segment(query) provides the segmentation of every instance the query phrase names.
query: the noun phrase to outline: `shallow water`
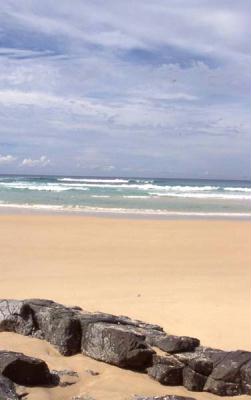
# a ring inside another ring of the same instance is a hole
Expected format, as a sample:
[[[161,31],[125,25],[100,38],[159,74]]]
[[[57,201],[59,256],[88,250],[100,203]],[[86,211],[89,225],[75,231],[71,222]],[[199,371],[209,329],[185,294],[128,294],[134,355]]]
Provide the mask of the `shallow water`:
[[[212,217],[251,217],[251,183],[246,181],[193,180],[138,178],[129,178],[111,177],[113,178],[54,176],[0,176],[0,209],[15,209],[70,212],[97,213],[163,216]]]

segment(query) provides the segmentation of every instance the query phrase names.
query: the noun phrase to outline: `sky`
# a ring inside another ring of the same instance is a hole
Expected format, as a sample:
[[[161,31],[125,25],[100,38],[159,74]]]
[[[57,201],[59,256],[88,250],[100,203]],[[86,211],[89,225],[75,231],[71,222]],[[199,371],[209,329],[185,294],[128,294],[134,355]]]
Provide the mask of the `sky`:
[[[93,176],[131,176],[189,178],[250,179],[251,172],[250,87],[251,56],[250,52],[251,2],[247,0],[62,0],[0,0],[0,173],[84,175]]]

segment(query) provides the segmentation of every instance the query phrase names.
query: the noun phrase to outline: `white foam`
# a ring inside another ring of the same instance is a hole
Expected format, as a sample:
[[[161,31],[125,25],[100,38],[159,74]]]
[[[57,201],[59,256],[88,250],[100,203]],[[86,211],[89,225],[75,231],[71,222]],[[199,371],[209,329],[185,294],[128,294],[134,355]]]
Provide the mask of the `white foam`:
[[[251,200],[251,195],[240,195],[236,194],[234,195],[211,193],[206,193],[208,194],[202,193],[166,193],[150,192],[150,195],[158,197],[171,197],[197,199],[205,199],[203,200],[209,199],[230,200]]]
[[[68,182],[77,182],[102,183],[100,182],[107,183],[125,183],[130,182],[126,179],[121,179],[119,178],[113,179],[99,178],[101,179],[85,178],[58,178],[57,181]]]
[[[187,192],[202,191],[210,191],[219,189],[215,186],[205,186],[201,187],[197,186],[172,186],[168,185],[164,186],[148,183],[138,184],[140,183],[116,183],[118,184],[112,183],[105,183],[87,182],[89,183],[84,182],[80,183],[81,182],[75,183],[63,183],[60,185],[67,187],[83,187],[92,188],[125,189],[134,189],[142,191],[154,190],[163,191]]]
[[[217,186],[180,186],[182,185],[174,186],[169,185],[163,186],[155,185],[158,189],[163,190],[179,192],[192,192],[197,191],[195,192],[206,191],[214,191],[219,189],[219,187]]]
[[[235,187],[227,187],[223,189],[225,190],[223,191],[227,191],[240,192],[250,192],[251,194],[251,188]]]
[[[85,207],[75,206],[49,205],[39,204],[16,204],[0,203],[0,208],[23,209],[54,211],[69,212],[74,212],[111,214],[134,215],[165,216],[176,217],[174,216],[185,217],[232,217],[236,218],[241,217],[251,217],[251,212],[235,212],[231,213],[223,212],[204,212],[176,211],[164,210],[156,209],[158,210],[146,209],[133,209],[115,208],[95,207],[83,206]]]
[[[125,198],[138,199],[149,199],[149,196],[145,195],[124,195],[121,197]]]
[[[91,195],[92,198],[111,198],[111,196],[109,195]]]
[[[70,185],[64,186],[61,184],[54,184],[50,183],[46,184],[35,184],[22,182],[18,182],[10,183],[0,182],[0,186],[4,186],[8,189],[25,189],[37,191],[43,191],[60,192],[70,190],[76,190],[74,186]],[[83,187],[82,189],[81,187],[77,189],[78,190],[88,190],[90,189]]]
[[[3,208],[8,208],[25,209],[44,210],[50,210],[61,211],[66,209],[66,207],[59,205],[55,205],[37,204],[27,204],[29,203],[24,204],[6,203],[0,203],[0,207]]]

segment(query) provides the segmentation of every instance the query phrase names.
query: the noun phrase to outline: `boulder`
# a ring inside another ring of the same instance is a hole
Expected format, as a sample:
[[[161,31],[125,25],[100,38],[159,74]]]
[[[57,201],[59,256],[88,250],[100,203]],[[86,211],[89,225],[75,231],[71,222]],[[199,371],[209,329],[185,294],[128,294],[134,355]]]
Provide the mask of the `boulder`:
[[[30,308],[24,301],[12,300],[5,299],[0,301],[0,331],[9,331],[18,333],[24,335],[31,335],[33,331],[34,327],[32,312]]]
[[[12,381],[0,374],[0,399],[3,400],[19,400],[19,397],[16,392],[15,387]]]
[[[167,335],[163,336],[164,335],[160,335],[155,337],[152,341],[152,345],[157,347],[163,351],[164,351],[168,353],[176,353],[183,352],[194,351],[195,348],[199,346],[200,342],[197,338],[195,338],[184,336]]]
[[[102,322],[98,322],[96,323],[82,323],[82,353],[96,359],[124,368],[139,370],[143,370],[151,364],[154,351],[145,343],[145,336],[133,331],[122,325],[109,324]]]
[[[242,391],[244,394],[248,394],[251,395],[251,359],[250,361],[242,366],[241,371],[241,379]]]
[[[216,380],[222,380],[226,382],[239,383],[241,382],[241,368],[251,360],[251,352],[241,351],[237,351],[225,352],[223,357],[217,360],[214,367],[211,377]]]
[[[10,331],[47,340],[58,349],[62,355],[73,355],[81,352],[91,357],[120,367],[135,370],[147,371],[151,377],[166,385],[180,385],[184,380],[184,386],[190,390],[202,390],[222,395],[251,394],[251,353],[244,351],[233,351],[229,352],[200,346],[199,340],[193,337],[169,335],[158,325],[146,323],[123,316],[117,316],[100,312],[90,312],[83,310],[79,307],[67,307],[49,300],[36,299],[21,300],[0,300],[0,331]],[[28,362],[26,356],[11,352],[1,352],[0,370],[18,374],[15,379],[24,380],[20,367],[27,370],[27,379],[35,379]],[[155,346],[166,353],[166,356],[157,356],[151,346]],[[35,370],[41,368],[42,361],[32,363]],[[54,374],[54,379],[60,375]],[[13,353],[20,355],[14,357]],[[6,376],[6,372],[1,372]]]
[[[207,377],[197,372],[188,366],[186,366],[183,370],[183,386],[187,389],[191,391],[203,391],[204,386],[207,380]]]
[[[238,350],[239,351],[224,352],[212,353],[211,357],[212,357],[214,364],[214,368],[212,372],[205,385],[204,390],[215,394],[229,396],[237,395],[239,394],[248,392],[249,390],[250,381],[248,382],[250,372],[250,368],[249,364],[251,359],[251,352],[242,351]]]
[[[225,356],[227,352],[217,349],[213,349],[205,347],[199,346],[194,351],[179,353],[174,354],[175,358],[186,365],[190,366],[195,371],[207,376],[211,373],[213,369]]]
[[[222,380],[216,380],[209,376],[206,383],[204,387],[204,391],[210,392],[217,395],[222,396],[233,396],[240,395],[242,392],[241,385],[236,383],[226,382]]]
[[[250,394],[251,383],[250,385],[251,377],[251,353],[249,352],[237,350],[228,352],[223,350],[204,347],[201,346],[196,348],[194,352],[187,352],[175,354],[175,358],[176,358],[195,371],[203,375],[209,376],[203,390],[206,391],[223,396],[243,394]]]
[[[77,312],[62,305],[46,300],[32,299],[34,300],[26,300],[26,302],[33,311],[33,317],[36,328],[36,330],[33,335],[37,337],[45,339],[57,348],[61,354],[67,356],[76,354],[80,352],[81,342],[81,328]]]
[[[204,356],[200,356],[193,358],[188,361],[188,366],[193,370],[196,372],[205,376],[209,376],[211,373],[213,369],[213,361],[208,358],[207,358]]]
[[[49,300],[33,299],[21,301],[15,300],[4,300],[0,301],[0,331],[10,331],[26,335],[31,335],[46,340],[55,346],[62,355],[72,355],[80,352],[81,342],[81,328],[78,316],[79,311],[64,306]]]
[[[152,366],[147,369],[148,375],[159,382],[164,385],[172,385],[176,386],[178,385],[182,385],[183,379],[182,371],[185,365],[180,362],[173,356],[167,356],[167,357],[155,355],[153,357],[153,362]]]
[[[37,386],[52,385],[52,376],[46,363],[39,359],[27,356],[23,354],[9,351],[0,351],[0,374],[1,374],[12,381],[20,385],[33,386]]]
[[[92,312],[83,311],[77,315],[81,321],[81,325],[84,330],[87,325],[102,322],[109,324],[117,325],[121,325],[125,327],[133,332],[144,335],[147,341],[152,337],[157,337],[163,334],[163,328],[157,325],[147,323],[137,320],[130,319],[129,317],[123,316],[117,316],[110,314],[99,312]]]

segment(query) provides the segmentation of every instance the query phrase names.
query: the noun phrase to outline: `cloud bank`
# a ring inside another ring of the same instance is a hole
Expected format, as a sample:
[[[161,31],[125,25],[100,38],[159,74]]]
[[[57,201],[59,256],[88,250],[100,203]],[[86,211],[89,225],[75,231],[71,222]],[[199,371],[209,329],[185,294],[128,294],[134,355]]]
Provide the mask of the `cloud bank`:
[[[52,4],[49,0],[11,1],[2,4],[0,39],[0,153],[1,173],[18,172],[22,163],[22,171],[35,172],[86,175],[108,175],[151,176],[244,179],[250,178],[250,73],[251,59],[249,46],[250,28],[250,3],[245,0],[236,1],[232,0],[171,0],[167,2],[144,0],[108,0],[104,2],[97,0],[75,1],[74,6],[67,0]],[[14,157],[10,162],[1,162],[5,157]]]

